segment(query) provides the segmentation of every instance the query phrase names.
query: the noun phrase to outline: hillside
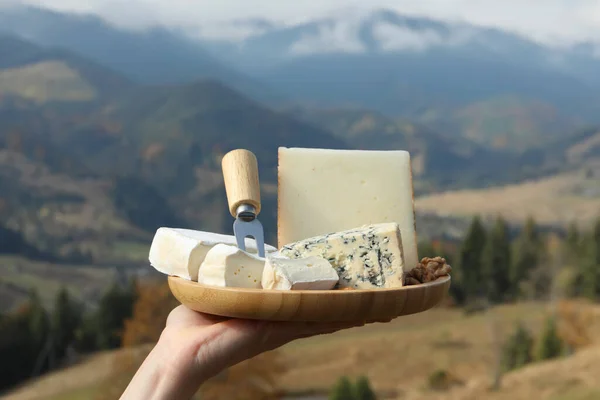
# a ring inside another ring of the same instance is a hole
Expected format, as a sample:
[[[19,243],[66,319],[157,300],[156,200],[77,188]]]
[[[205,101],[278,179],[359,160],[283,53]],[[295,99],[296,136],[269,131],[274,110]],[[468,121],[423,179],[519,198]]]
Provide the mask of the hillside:
[[[14,36],[3,35],[0,33],[0,84],[0,95],[10,94],[44,103],[55,101],[76,102],[88,102],[94,100],[101,100],[108,96],[115,96],[133,87],[132,81],[110,69],[83,57],[78,54],[59,48],[44,48]]]
[[[347,141],[353,148],[369,150],[408,150],[411,154],[415,177],[415,189],[418,193],[455,187],[476,186],[487,183],[491,180],[503,180],[500,166],[510,163],[510,155],[497,152],[491,152],[469,141],[440,135],[424,126],[404,120],[397,121],[376,112],[359,109],[327,109],[312,107],[295,107],[286,110],[305,121],[327,129],[343,140]]]
[[[496,307],[489,313],[466,316],[458,310],[434,309],[422,314],[400,318],[388,324],[375,324],[329,335],[302,340],[283,347],[280,352],[285,370],[280,373],[279,384],[289,395],[286,399],[298,399],[312,395],[319,399],[326,394],[340,376],[347,375],[351,377],[366,374],[381,398],[392,399],[528,399],[535,392],[537,398],[548,400],[568,399],[583,400],[600,392],[597,376],[599,348],[597,342],[569,357],[553,361],[534,364],[507,374],[503,377],[501,390],[494,393],[487,391],[494,365],[495,350],[498,345],[489,330],[495,327],[499,339],[503,340],[511,333],[517,321],[522,321],[535,333],[539,332],[543,319],[551,310],[545,305],[534,303]],[[91,357],[80,364],[41,378],[5,396],[11,400],[34,400],[42,398],[56,400],[88,398],[107,391],[102,382],[116,381],[125,385],[127,381],[111,375],[111,367],[117,362],[138,365],[150,349],[145,347],[100,354]],[[456,384],[447,391],[435,391],[427,388],[427,379],[436,370],[450,371]],[[588,327],[592,333],[600,324],[598,307],[576,302],[575,307],[583,314],[592,317],[593,324]],[[116,390],[105,399],[117,398],[119,394]]]
[[[487,188],[494,185],[514,183],[529,179],[534,179],[585,166],[588,161],[598,156],[594,139],[595,130],[565,131],[559,124],[542,139],[536,132],[522,132],[520,140],[510,141],[500,148],[492,144],[494,135],[484,130],[476,129],[478,137],[468,137],[469,133],[455,127],[451,121],[424,124],[405,119],[393,119],[377,112],[358,108],[326,108],[295,106],[282,109],[302,120],[330,131],[339,138],[348,142],[353,148],[382,150],[401,149],[411,152],[416,179],[415,184],[418,194],[461,188]],[[580,158],[568,157],[566,149],[586,149]],[[538,117],[530,116],[532,121],[539,121]],[[502,112],[498,111],[499,119],[503,118]],[[490,115],[495,115],[490,105]],[[504,119],[510,124],[510,117]]]
[[[281,94],[264,83],[249,77],[225,64],[210,54],[197,42],[174,30],[157,26],[147,31],[131,30],[118,27],[92,15],[82,15],[55,12],[44,8],[14,5],[10,7],[5,7],[0,15],[0,32],[23,37],[41,46],[52,48],[56,47],[66,49],[102,64],[142,84],[181,84],[200,79],[214,79],[225,82],[243,93],[262,101],[281,101]]]
[[[115,235],[140,240],[160,226],[181,226],[219,232],[230,232],[232,222],[226,208],[225,193],[220,172],[220,157],[231,149],[242,147],[252,150],[258,156],[262,181],[267,186],[275,181],[277,148],[284,146],[347,148],[348,144],[324,130],[301,122],[285,114],[270,110],[217,81],[205,80],[181,85],[140,87],[124,84],[121,90],[111,91],[110,86],[103,86],[102,97],[96,96],[104,82],[111,81],[115,75],[111,71],[80,57],[57,58],[57,54],[66,54],[61,50],[50,52],[24,41],[5,38],[4,47],[7,51],[6,68],[0,70],[0,147],[2,154],[2,186],[11,189],[4,197],[0,223],[22,232],[27,240],[42,249],[53,249],[54,253],[77,252],[101,254],[106,247],[100,243]],[[264,222],[269,240],[275,237],[275,192],[266,190],[264,194]],[[95,64],[95,80],[90,80],[78,68]]]
[[[206,80],[183,85],[156,87],[143,87],[101,109],[90,118],[90,122],[58,138],[59,143],[70,146],[72,152],[86,161],[97,170],[134,174],[160,185],[164,191],[172,190],[172,184],[185,189],[189,187],[188,179],[193,179],[194,168],[201,167],[220,169],[219,156],[234,148],[242,147],[253,151],[257,156],[264,178],[273,181],[278,146],[347,148],[346,144],[325,131],[300,122],[284,114],[272,111],[255,102],[217,81]]]
[[[37,290],[43,303],[51,307],[61,287],[66,287],[73,298],[89,306],[95,304],[108,286],[115,279],[120,278],[119,272],[111,268],[102,269],[96,266],[83,264],[65,265],[41,261],[33,261],[23,257],[2,255],[0,259],[0,314],[9,312],[26,300],[31,289]]]
[[[142,228],[132,218],[128,208],[119,206],[119,199],[123,196],[133,197],[137,194],[130,188],[122,188],[117,181],[99,177],[76,178],[65,174],[52,172],[45,164],[31,160],[17,152],[0,149],[0,184],[2,188],[0,215],[2,224],[21,233],[27,241],[42,251],[64,260],[93,260],[109,262],[105,253],[111,242],[111,237],[125,237],[131,240],[149,240],[149,232],[143,232]],[[171,225],[176,218],[157,207],[155,214],[151,213],[144,217],[153,222],[150,229],[155,229],[155,225]],[[137,202],[146,199],[145,207],[151,207],[156,204],[150,196],[139,195]]]
[[[587,167],[595,166],[600,163],[600,128],[589,128],[591,129],[581,130],[576,134],[556,141],[550,144],[551,153],[550,157],[557,153],[562,152],[563,156],[563,161],[570,165]]]
[[[581,226],[589,226],[600,214],[600,168],[581,170],[541,179],[528,181],[522,183],[476,190],[458,190],[423,196],[416,199],[415,205],[419,212],[432,214],[440,217],[451,216],[455,217],[460,216],[469,217],[477,214],[490,218],[500,214],[509,221],[517,224],[522,223],[530,216],[534,217],[538,223],[546,225],[565,226],[572,222],[576,222]]]
[[[514,96],[498,96],[473,103],[454,111],[449,115],[436,120],[428,121],[436,128],[451,130],[453,134],[462,136],[491,149],[505,150],[519,152],[530,149],[543,147],[548,143],[565,137],[575,131],[582,122],[572,117],[565,115],[555,107],[543,101]]]

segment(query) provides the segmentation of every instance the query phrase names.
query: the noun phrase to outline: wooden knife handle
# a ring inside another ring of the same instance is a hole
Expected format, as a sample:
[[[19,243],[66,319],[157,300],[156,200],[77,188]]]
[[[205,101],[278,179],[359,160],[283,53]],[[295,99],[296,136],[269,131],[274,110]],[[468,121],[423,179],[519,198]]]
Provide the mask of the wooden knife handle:
[[[255,155],[250,151],[243,149],[229,151],[222,159],[222,168],[229,209],[232,216],[237,217],[236,211],[239,205],[244,204],[252,205],[255,209],[255,214],[258,215],[261,209],[260,189],[257,160]]]

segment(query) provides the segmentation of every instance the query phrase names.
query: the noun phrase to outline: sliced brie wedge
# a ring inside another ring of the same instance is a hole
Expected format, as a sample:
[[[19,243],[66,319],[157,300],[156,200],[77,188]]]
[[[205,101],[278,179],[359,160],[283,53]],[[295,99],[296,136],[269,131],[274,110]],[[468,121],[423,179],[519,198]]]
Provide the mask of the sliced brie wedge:
[[[206,285],[222,287],[252,288],[261,289],[261,281],[265,264],[265,259],[255,254],[251,254],[242,250],[235,246],[224,244],[218,244],[208,251],[204,260],[199,269],[198,282]]]
[[[296,259],[289,259],[281,256],[275,257],[268,256],[262,277],[262,285],[263,289],[287,290],[328,290],[333,288],[339,281],[339,277],[335,270],[328,261],[320,257],[311,257]]]
[[[198,280],[198,271],[207,254],[215,245],[220,244],[236,245],[235,236],[185,229],[162,227],[156,231],[149,253],[150,264],[157,270],[165,274],[175,276],[194,281]],[[246,238],[246,248],[249,253],[257,253],[256,242],[252,239]],[[270,253],[278,250],[274,247],[265,244],[265,252]]]

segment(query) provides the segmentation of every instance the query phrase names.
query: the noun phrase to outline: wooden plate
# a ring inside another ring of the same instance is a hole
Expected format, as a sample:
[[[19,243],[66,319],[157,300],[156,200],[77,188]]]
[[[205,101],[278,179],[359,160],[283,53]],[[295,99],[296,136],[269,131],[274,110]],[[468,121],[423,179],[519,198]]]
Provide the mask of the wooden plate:
[[[401,316],[423,312],[437,305],[446,295],[450,286],[451,276],[442,277],[433,282],[393,289],[345,290],[309,290],[287,291],[214,287],[204,285],[177,277],[170,276],[168,280],[170,288],[176,299],[189,308],[200,312],[227,317],[279,321],[385,321]]]

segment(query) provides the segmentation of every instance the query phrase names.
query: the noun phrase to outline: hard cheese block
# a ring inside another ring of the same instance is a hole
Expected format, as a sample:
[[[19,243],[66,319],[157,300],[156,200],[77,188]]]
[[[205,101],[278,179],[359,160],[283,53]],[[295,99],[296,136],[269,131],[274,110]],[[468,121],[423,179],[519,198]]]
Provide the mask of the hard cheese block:
[[[280,257],[267,257],[262,279],[262,285],[263,289],[285,290],[327,290],[331,289],[338,283],[339,277],[332,265],[326,260],[320,257],[311,257],[296,259],[288,259]]]
[[[385,288],[401,287],[404,283],[405,262],[403,258],[401,234],[397,223],[382,223],[357,228],[340,232],[323,235],[299,241],[285,246],[280,250],[281,254],[291,258],[299,258],[315,256],[325,258],[336,270],[339,277],[339,286],[360,289]]]
[[[396,222],[400,227],[404,252],[404,260],[409,267],[415,267],[418,263],[412,177],[409,152],[403,151],[374,151],[291,148],[279,148],[278,179],[278,247],[306,238],[349,229],[360,226],[388,222]]]
[[[235,246],[223,244],[218,244],[208,251],[205,259],[199,268],[198,282],[204,284],[213,286],[224,287],[252,288],[261,289],[261,281],[266,260],[255,254],[251,254],[241,250]]]
[[[149,254],[149,260],[152,266],[159,271],[165,274],[177,276],[190,280],[196,281],[198,278],[198,271],[201,264],[204,260],[209,250],[217,244],[222,243],[232,245],[236,245],[236,241],[234,236],[185,229],[161,227],[157,231],[152,242]],[[250,252],[257,253],[256,244],[254,240],[246,238],[246,249]],[[277,249],[269,245],[265,245],[265,252],[275,252]]]

